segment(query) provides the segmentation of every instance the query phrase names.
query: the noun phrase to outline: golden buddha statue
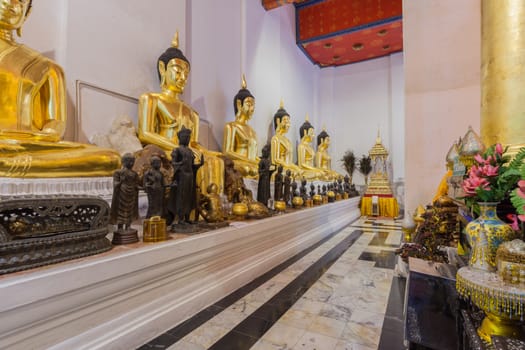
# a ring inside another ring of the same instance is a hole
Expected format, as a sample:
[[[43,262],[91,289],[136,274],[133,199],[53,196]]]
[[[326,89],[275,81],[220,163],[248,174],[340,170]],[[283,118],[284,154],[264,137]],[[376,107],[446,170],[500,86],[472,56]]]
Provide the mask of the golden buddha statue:
[[[243,74],[241,88],[234,98],[235,121],[227,123],[224,128],[223,139],[223,153],[228,157],[234,161],[235,167],[246,177],[257,177],[258,171],[258,165],[259,159],[257,156],[258,149],[257,144],[257,136],[255,131],[247,124],[254,112],[255,104],[255,99],[248,89],[244,75]]]
[[[323,130],[317,137],[317,151],[315,155],[315,164],[318,168],[322,169],[324,173],[327,180],[336,180],[342,176],[335,171],[331,170],[331,158],[328,152],[328,148],[330,144],[330,137],[324,128]]]
[[[302,176],[303,171],[300,167],[293,163],[293,149],[291,141],[286,136],[287,133],[290,127],[290,116],[284,108],[284,104],[281,99],[280,107],[274,115],[274,122],[275,134],[271,139],[271,163],[282,166],[284,171],[290,170],[293,177]]]
[[[323,171],[320,169],[314,166],[314,162],[315,152],[311,144],[315,136],[313,127],[310,123],[307,114],[305,122],[301,125],[300,129],[300,133],[301,139],[299,144],[297,148],[298,158],[298,165],[303,171],[303,177],[309,180],[327,180]]]
[[[23,45],[16,43],[13,37],[13,30],[20,35],[22,26],[31,9],[32,0],[3,0],[0,5],[0,91],[0,177],[46,178],[71,177],[111,176],[116,169],[120,168],[120,155],[114,151],[83,144],[61,141],[66,128],[66,95],[64,74],[60,66],[37,52]]]
[[[142,143],[156,145],[171,155],[172,150],[180,145],[177,134],[183,126],[191,131],[189,146],[195,155],[196,162],[200,161],[202,155],[204,155],[204,165],[197,171],[197,183],[204,194],[209,184],[214,183],[219,187],[219,193],[222,193],[224,184],[224,163],[219,157],[220,153],[207,150],[198,143],[199,127],[199,114],[182,100],[180,96],[184,90],[190,70],[190,63],[178,47],[178,31],[172,42],[172,46],[165,51],[158,59],[158,71],[161,89],[160,93],[149,92],[141,95],[139,100],[138,115],[138,136]]]

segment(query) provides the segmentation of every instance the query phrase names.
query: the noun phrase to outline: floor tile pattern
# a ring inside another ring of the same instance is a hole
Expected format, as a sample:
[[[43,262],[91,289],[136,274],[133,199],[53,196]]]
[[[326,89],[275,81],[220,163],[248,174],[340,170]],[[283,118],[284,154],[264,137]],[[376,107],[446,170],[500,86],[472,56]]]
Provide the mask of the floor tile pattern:
[[[193,317],[144,345],[139,349],[181,349],[188,350],[221,349],[290,350],[303,349],[334,350],[405,349],[403,342],[403,303],[405,280],[394,276],[395,255],[394,251],[401,242],[401,224],[391,219],[361,218],[346,228],[328,237],[318,244],[301,253],[211,306],[198,313]]]

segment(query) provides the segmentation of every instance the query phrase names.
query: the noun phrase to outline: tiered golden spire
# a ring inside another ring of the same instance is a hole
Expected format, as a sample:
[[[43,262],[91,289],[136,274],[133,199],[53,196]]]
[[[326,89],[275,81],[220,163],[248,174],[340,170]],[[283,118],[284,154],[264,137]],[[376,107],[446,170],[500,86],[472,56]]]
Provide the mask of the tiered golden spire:
[[[373,161],[375,157],[378,157],[383,156],[386,158],[389,154],[385,147],[383,146],[379,131],[378,129],[378,136],[377,136],[375,145],[373,146],[369,152],[370,157],[371,157]]]
[[[375,145],[370,149],[369,153],[371,161],[374,166],[374,171],[370,179],[366,192],[367,195],[386,195],[391,196],[392,192],[389,181],[386,167],[387,165],[387,159],[389,153],[383,145],[380,135],[380,131],[378,130]]]
[[[176,33],[175,33],[173,38],[171,44],[172,47],[177,48],[179,47],[179,33],[177,29]]]

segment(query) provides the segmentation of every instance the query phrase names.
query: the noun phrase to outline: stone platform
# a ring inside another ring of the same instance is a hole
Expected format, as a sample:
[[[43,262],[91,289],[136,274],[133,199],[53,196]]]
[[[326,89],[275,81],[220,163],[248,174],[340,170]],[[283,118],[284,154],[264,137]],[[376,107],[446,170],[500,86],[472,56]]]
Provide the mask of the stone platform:
[[[189,317],[327,236],[349,224],[360,216],[358,205],[358,197],[256,221],[233,222],[231,226],[213,231],[179,239],[177,234],[171,240],[158,243],[140,243],[117,247],[108,253],[0,277],[0,348],[17,349],[130,349],[135,348],[178,324]]]
[[[113,190],[113,177],[76,177],[74,178],[60,178],[38,179],[12,178],[0,178],[0,196],[46,195],[59,194],[76,195],[89,195],[98,196],[104,198],[111,197]]]

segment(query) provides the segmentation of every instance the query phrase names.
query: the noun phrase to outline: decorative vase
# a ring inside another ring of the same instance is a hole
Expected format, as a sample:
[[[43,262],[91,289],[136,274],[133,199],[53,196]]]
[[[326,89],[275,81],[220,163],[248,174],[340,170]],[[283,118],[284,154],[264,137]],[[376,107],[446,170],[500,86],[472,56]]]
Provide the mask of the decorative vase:
[[[294,208],[299,208],[303,206],[304,202],[303,198],[299,196],[294,196],[292,200],[292,204]]]
[[[416,225],[411,214],[409,210],[408,209],[402,223],[402,231],[404,234],[404,242],[408,243],[413,241],[412,240],[412,234],[414,233]]]
[[[465,229],[471,248],[469,263],[470,266],[487,271],[496,271],[496,253],[499,246],[502,243],[516,238],[516,233],[509,225],[500,220],[496,213],[497,202],[479,202],[480,212],[480,216],[468,223]]]
[[[279,212],[284,212],[286,209],[286,202],[278,200],[274,202],[274,209]]]
[[[233,214],[238,218],[242,219],[243,218],[248,214],[248,206],[244,203],[240,202],[238,203],[234,203],[232,209]]]

